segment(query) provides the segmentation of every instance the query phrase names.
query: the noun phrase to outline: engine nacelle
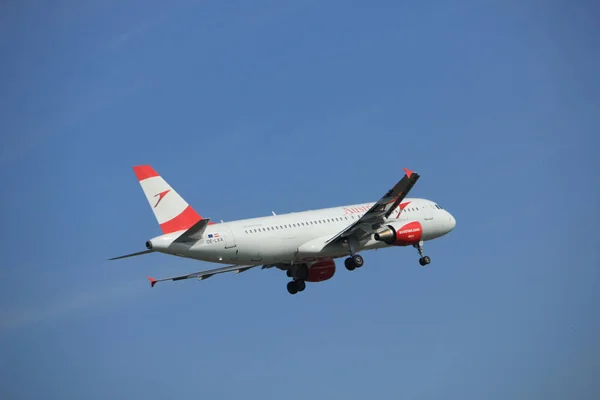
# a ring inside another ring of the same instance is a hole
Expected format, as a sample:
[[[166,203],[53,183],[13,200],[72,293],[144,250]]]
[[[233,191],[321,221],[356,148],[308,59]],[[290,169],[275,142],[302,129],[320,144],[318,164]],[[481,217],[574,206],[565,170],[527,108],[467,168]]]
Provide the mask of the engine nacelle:
[[[324,259],[326,260],[321,260],[311,265],[308,270],[308,276],[305,282],[319,282],[327,280],[333,277],[335,273],[336,268],[335,263],[332,259]]]
[[[404,246],[418,244],[422,237],[423,230],[421,225],[417,220],[404,225],[397,229],[390,225],[389,225],[384,229],[374,234],[374,239],[378,241],[382,241],[389,245]]]

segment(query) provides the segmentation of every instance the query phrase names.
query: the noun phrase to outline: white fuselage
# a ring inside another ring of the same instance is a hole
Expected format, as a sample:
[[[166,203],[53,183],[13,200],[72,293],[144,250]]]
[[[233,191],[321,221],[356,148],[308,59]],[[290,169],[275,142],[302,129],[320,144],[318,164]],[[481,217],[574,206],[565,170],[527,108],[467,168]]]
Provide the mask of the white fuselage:
[[[183,232],[176,232],[154,238],[150,241],[154,250],[161,252],[204,261],[227,264],[253,265],[282,263],[289,264],[308,262],[323,258],[335,258],[347,256],[352,252],[348,245],[341,243],[325,246],[326,241],[358,220],[374,203],[360,204],[247,219],[209,225],[199,240],[189,243],[172,243]],[[417,220],[422,228],[422,241],[432,240],[448,233],[454,228],[456,221],[452,215],[432,201],[418,198],[406,198],[402,205],[394,210],[384,224],[398,227]],[[354,244],[353,251],[357,252],[392,246],[368,236]],[[402,206],[404,211],[399,212]]]

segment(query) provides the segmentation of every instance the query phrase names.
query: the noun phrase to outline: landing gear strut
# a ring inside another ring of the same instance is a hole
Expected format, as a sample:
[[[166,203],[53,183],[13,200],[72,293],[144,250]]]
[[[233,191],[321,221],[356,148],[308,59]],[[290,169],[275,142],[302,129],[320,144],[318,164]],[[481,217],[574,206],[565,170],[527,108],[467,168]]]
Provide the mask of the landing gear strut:
[[[352,257],[348,257],[345,261],[345,267],[349,270],[351,271],[355,269],[355,268],[359,268],[363,266],[364,265],[364,261],[363,257],[358,254],[354,254]]]
[[[429,264],[431,261],[430,257],[428,256],[424,256],[423,251],[423,241],[421,241],[417,244],[413,246],[418,250],[420,256],[419,262],[421,266],[425,266]]]

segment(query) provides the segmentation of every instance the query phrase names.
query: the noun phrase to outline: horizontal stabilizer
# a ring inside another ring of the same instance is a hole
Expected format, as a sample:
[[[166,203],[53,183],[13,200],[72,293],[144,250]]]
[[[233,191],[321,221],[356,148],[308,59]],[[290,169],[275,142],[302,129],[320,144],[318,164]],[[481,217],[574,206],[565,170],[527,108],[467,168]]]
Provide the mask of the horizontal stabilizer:
[[[115,260],[120,259],[137,256],[147,254],[154,252],[154,250],[146,250],[144,251],[138,252],[121,256],[112,258],[108,259],[110,260]]]
[[[258,265],[233,265],[224,267],[183,275],[159,279],[156,279],[151,277],[147,277],[151,284],[152,288],[156,283],[169,280],[174,281],[190,279],[195,279],[202,280],[207,279],[214,275],[223,273],[230,272],[240,273],[252,268],[256,267]]]

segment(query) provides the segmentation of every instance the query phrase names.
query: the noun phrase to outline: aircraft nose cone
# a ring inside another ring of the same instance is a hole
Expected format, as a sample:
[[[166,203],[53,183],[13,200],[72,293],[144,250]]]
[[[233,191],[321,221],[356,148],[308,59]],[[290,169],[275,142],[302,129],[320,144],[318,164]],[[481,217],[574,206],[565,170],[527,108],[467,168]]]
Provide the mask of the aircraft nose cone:
[[[456,225],[456,221],[452,214],[448,213],[449,214],[449,218],[450,230],[452,230],[454,229]]]

